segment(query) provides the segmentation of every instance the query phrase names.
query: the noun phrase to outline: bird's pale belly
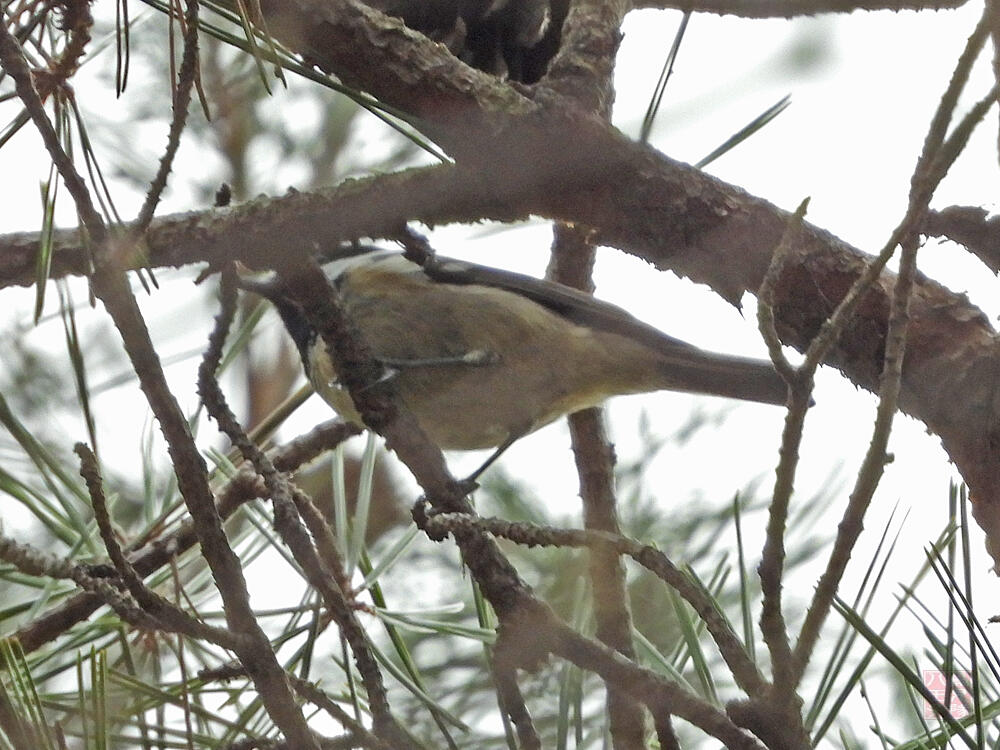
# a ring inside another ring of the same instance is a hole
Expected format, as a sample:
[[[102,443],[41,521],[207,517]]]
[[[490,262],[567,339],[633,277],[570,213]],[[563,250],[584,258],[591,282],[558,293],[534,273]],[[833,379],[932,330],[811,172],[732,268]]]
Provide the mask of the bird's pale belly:
[[[541,368],[534,359],[519,357],[524,366],[504,360],[480,365],[461,364],[423,365],[416,360],[409,364],[397,364],[390,367],[391,381],[401,400],[418,420],[431,439],[441,448],[451,450],[470,450],[494,448],[510,438],[519,437],[549,423],[563,414],[601,403],[610,393],[582,387],[580,381],[588,377],[587,373],[571,374],[555,371],[556,363]],[[347,390],[340,386],[325,351],[313,356],[314,366],[310,378],[319,394],[345,419],[361,425],[362,421]]]

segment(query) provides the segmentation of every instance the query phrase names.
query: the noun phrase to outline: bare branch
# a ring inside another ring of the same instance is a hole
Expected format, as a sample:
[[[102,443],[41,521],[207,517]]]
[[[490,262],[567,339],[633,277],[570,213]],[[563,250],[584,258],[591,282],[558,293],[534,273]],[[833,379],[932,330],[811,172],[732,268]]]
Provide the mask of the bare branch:
[[[51,611],[20,628],[15,635],[25,652],[29,653],[43,646],[95,612],[103,602],[95,595],[84,593],[70,598]],[[338,420],[332,420],[318,426],[311,431],[276,450],[273,461],[281,471],[290,471],[313,459],[321,453],[332,448],[359,430]],[[142,546],[130,556],[130,562],[139,575],[146,576],[166,565],[173,559],[198,543],[193,521],[189,519],[177,529],[164,537],[140,542]],[[223,520],[227,519],[245,502],[255,497],[264,497],[265,491],[262,481],[252,472],[243,469],[220,492],[217,503],[218,513]]]
[[[945,238],[963,245],[995,274],[1000,273],[1000,216],[989,217],[985,208],[970,206],[950,206],[939,211],[929,210],[920,232],[929,236]]]
[[[633,7],[637,9],[646,8],[672,9],[759,19],[768,18],[792,18],[802,16],[812,16],[829,13],[850,13],[861,10],[869,11],[888,10],[938,10],[961,7],[967,0],[905,0],[898,2],[890,0],[706,0],[687,2],[683,0],[635,0]]]

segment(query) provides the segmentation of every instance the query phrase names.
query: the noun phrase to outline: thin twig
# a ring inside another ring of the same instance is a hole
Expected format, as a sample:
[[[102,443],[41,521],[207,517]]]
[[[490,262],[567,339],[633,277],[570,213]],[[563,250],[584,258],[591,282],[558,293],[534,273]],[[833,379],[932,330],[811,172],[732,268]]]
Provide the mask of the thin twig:
[[[420,517],[422,527],[433,537],[448,534],[460,534],[478,530],[530,547],[545,546],[581,547],[591,549],[613,549],[616,554],[630,557],[675,589],[694,609],[702,619],[740,687],[747,693],[753,695],[768,691],[770,687],[747,654],[740,640],[714,602],[660,550],[619,534],[596,530],[569,529],[471,516],[457,513],[443,513]]]
[[[533,722],[516,679],[516,668],[504,663],[502,643],[499,641],[494,651],[493,677],[500,705],[513,724],[517,733],[518,747],[527,750],[541,750],[541,741]]]
[[[163,625],[136,605],[130,596],[102,577],[92,574],[90,569],[67,558],[57,557],[0,533],[0,559],[27,575],[56,579],[69,579],[102,604],[110,606],[122,620],[140,628],[155,630],[163,630]]]
[[[230,545],[215,506],[209,485],[207,468],[190,432],[187,420],[170,390],[141,314],[124,274],[115,267],[114,260],[102,256],[95,256],[96,271],[92,281],[94,292],[103,302],[121,336],[140,385],[165,436],[180,492],[192,516],[202,552],[210,568],[223,601],[228,627],[251,640],[252,646],[240,648],[237,653],[249,669],[259,694],[271,718],[289,741],[303,748],[316,748],[316,742],[289,688],[268,637],[257,621],[251,605],[241,562]]]
[[[47,151],[75,202],[77,211],[93,242],[101,244],[106,240],[106,229],[102,218],[95,208],[86,185],[69,156],[61,145],[59,137],[45,112],[43,102],[34,86],[30,69],[19,44],[7,29],[5,24],[0,24],[0,65],[14,80],[16,93],[22,101],[42,139]]]
[[[340,585],[330,585],[331,580],[339,583],[348,580],[343,570],[330,570],[325,563],[339,564],[341,557],[330,555],[321,560],[298,515],[293,497],[298,491],[283,473],[278,471],[265,453],[248,438],[229,407],[215,376],[222,356],[223,345],[235,314],[237,297],[234,270],[230,267],[222,273],[220,310],[199,369],[198,390],[208,412],[217,422],[220,428],[263,478],[274,507],[275,527],[303,569],[310,583],[320,592],[327,607],[350,645],[367,692],[377,734],[402,748],[411,744],[392,714],[382,676],[363,630]],[[333,545],[333,533],[322,532],[322,538]],[[309,516],[315,522],[315,513]]]
[[[361,723],[355,720],[323,691],[319,687],[308,681],[289,673],[288,678],[293,688],[304,698],[323,710],[350,732],[352,742],[372,750],[397,750],[396,747],[368,731]]]
[[[568,416],[571,444],[579,477],[584,526],[588,529],[620,534],[614,478],[615,453],[603,426],[603,409],[593,408]],[[631,660],[636,658],[632,640],[632,617],[624,567],[618,554],[610,547],[592,547],[588,567],[593,594],[592,598],[597,638]],[[586,230],[558,224],[554,228],[554,237],[547,277],[585,291],[593,292],[592,274],[596,248],[588,241]],[[624,750],[644,747],[644,711],[642,706],[622,691],[610,685],[606,687],[609,731],[615,746]]]
[[[289,689],[266,636],[257,623],[250,608],[240,563],[228,544],[209,489],[205,464],[189,432],[187,421],[169,390],[143,320],[119,263],[114,248],[109,245],[106,227],[94,206],[85,184],[61,144],[32,83],[29,69],[19,46],[4,25],[0,23],[0,65],[14,78],[16,90],[33,120],[52,159],[76,203],[77,212],[92,241],[100,252],[95,257],[94,292],[102,301],[120,333],[142,388],[166,438],[181,492],[196,522],[195,526],[203,552],[222,594],[230,630],[251,636],[254,645],[240,650],[248,665],[253,665],[253,678],[270,716],[290,740],[305,748],[315,747],[315,741]]]
[[[164,629],[207,641],[230,650],[238,650],[240,646],[248,646],[248,641],[240,642],[240,635],[225,629],[212,627],[195,619],[169,601],[148,588],[124,554],[116,536],[108,510],[98,461],[93,452],[83,443],[77,443],[74,449],[81,461],[80,474],[84,479],[90,495],[98,528],[112,563],[138,606]]]
[[[758,314],[759,328],[775,367],[789,385],[789,401],[779,451],[779,457],[761,560],[758,568],[763,600],[760,622],[761,631],[771,657],[776,692],[784,703],[791,703],[795,685],[791,678],[795,671],[781,597],[785,556],[784,539],[805,420],[813,385],[813,371],[807,368],[795,369],[784,356],[774,323],[774,290],[784,267],[784,261],[798,240],[808,200],[804,200],[789,220],[758,294]]]
[[[184,17],[184,28],[182,58],[178,74],[178,82],[173,98],[173,114],[169,129],[167,146],[160,160],[157,172],[151,183],[142,206],[131,230],[137,235],[144,233],[152,219],[166,185],[187,119],[192,89],[198,74],[199,0],[186,0],[186,11]]]
[[[888,439],[899,398],[909,316],[909,305],[916,279],[917,236],[935,189],[966,142],[975,123],[979,122],[995,99],[995,86],[989,97],[980,101],[956,129],[952,138],[946,139],[947,127],[976,55],[985,42],[984,23],[982,19],[970,37],[932,120],[913,174],[907,211],[880,254],[878,260],[888,260],[898,244],[902,249],[899,274],[893,291],[879,394],[880,398],[871,441],[845,509],[826,568],[819,580],[794,650],[798,671],[795,683],[800,680],[818,639],[822,625],[828,615],[853,548],[863,528],[863,517],[884,471]],[[831,320],[841,312],[843,302]]]
[[[20,628],[15,634],[25,651],[29,653],[52,641],[74,625],[90,616],[102,603],[98,598],[85,593],[70,598],[54,609]],[[274,463],[281,471],[292,471],[356,433],[359,429],[338,420],[331,420],[275,450]],[[170,534],[138,542],[140,546],[131,554],[131,562],[140,575],[147,576],[167,564],[172,560],[198,543],[193,521],[189,518]],[[249,499],[266,496],[266,489],[257,475],[246,469],[237,474],[220,490],[217,505],[219,515],[224,520],[228,518]]]

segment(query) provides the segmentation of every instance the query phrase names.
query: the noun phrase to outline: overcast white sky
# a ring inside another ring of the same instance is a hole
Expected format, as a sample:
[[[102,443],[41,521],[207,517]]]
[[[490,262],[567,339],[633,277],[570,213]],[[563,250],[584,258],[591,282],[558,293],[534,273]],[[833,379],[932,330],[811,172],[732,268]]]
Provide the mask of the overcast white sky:
[[[651,142],[673,158],[694,162],[787,93],[793,105],[764,130],[708,168],[714,174],[790,210],[811,195],[809,220],[865,250],[879,249],[903,213],[910,176],[930,115],[981,9],[974,5],[953,12],[861,14],[796,21],[746,21],[698,16],[691,21]],[[696,490],[706,502],[725,506],[735,492],[762,473],[769,484],[782,420],[781,410],[747,404],[737,408],[720,429],[703,431],[689,446],[665,450],[650,472],[650,486],[664,488],[662,502],[684,504]],[[763,355],[747,298],[747,320],[708,291],[652,271],[611,251],[602,251],[597,293],[672,334],[716,350]],[[899,418],[892,443],[896,461],[889,466],[867,525],[874,539],[893,508],[912,509],[900,546],[897,578],[904,581],[923,560],[923,547],[944,524],[948,482],[957,476],[933,437],[912,419]],[[813,495],[839,467],[848,486],[868,442],[875,401],[832,372],[823,372],[810,416],[799,483],[800,499]],[[636,133],[680,15],[644,10],[628,17],[619,67],[616,124],[631,136]],[[440,252],[499,263],[499,247],[511,266],[539,274],[544,267],[550,231],[540,224],[489,235],[480,227],[440,228],[432,237]],[[39,222],[37,185],[46,175],[29,129],[0,152],[1,232],[35,228]],[[561,423],[519,442],[504,459],[511,472],[538,475],[542,496],[573,514],[577,487]],[[639,451],[637,421],[644,411],[657,433],[668,434],[685,421],[693,403],[712,412],[725,407],[720,402],[672,394],[616,399],[611,406],[613,432],[621,457]],[[995,110],[941,188],[933,205],[982,204],[998,195]],[[965,292],[995,320],[999,311],[996,278],[959,248],[931,243],[921,251],[920,269],[955,290]],[[172,282],[168,272],[165,291],[144,302],[155,332],[169,339],[171,353],[200,348],[205,332],[172,315],[176,295],[194,295],[188,281]],[[135,391],[120,387],[97,401],[107,418],[124,407],[134,416],[134,433],[123,429],[116,414],[114,433],[103,438],[130,463],[147,416]],[[187,151],[175,171],[175,180],[160,213],[197,208],[184,175],[208,170],[203,155]],[[162,130],[147,127],[122,130],[123,143],[155,154],[165,141]],[[5,294],[4,316],[26,321],[30,317],[31,294]],[[170,373],[191,406],[194,402],[194,362],[171,367]],[[61,330],[52,325],[34,340],[41,346],[62,347]],[[114,194],[126,214],[138,201],[136,194],[118,184]],[[983,575],[979,600],[999,601],[997,582]],[[984,64],[969,88],[978,99],[991,84]],[[117,118],[124,110],[104,91],[101,114]],[[276,193],[295,180],[278,166],[272,183]],[[457,471],[477,465],[481,456],[457,457]],[[813,579],[803,575],[793,592],[810,593]],[[835,519],[847,490],[841,490],[828,518]],[[68,198],[62,204],[64,223],[72,220]],[[546,471],[523,470],[539,461],[544,456]],[[792,66],[795,60],[812,60],[805,68]],[[68,440],[83,437],[68,426]]]

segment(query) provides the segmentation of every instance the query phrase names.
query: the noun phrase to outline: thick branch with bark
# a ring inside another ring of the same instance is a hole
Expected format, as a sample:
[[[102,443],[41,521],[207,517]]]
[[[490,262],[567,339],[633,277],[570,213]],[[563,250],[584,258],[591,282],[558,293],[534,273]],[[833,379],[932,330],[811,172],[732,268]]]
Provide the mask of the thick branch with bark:
[[[759,287],[788,218],[787,212],[630,142],[598,117],[540,85],[534,91],[534,102],[513,96],[513,89],[480,77],[426,39],[396,42],[405,29],[353,0],[298,0],[262,5],[271,30],[285,43],[328,71],[419,117],[421,127],[457,158],[475,191],[449,194],[442,208],[471,199],[506,207],[505,216],[482,213],[477,218],[502,218],[529,213],[580,225],[592,231],[594,242],[618,247],[709,286],[733,303]],[[922,277],[913,292],[907,359],[903,371],[900,407],[936,432],[971,488],[976,517],[987,531],[994,559],[1000,560],[1000,457],[997,450],[1000,362],[995,333],[983,314],[965,299]],[[807,226],[778,283],[775,305],[779,332],[786,342],[802,348],[868,262],[864,254],[816,228]],[[881,372],[888,303],[895,276],[885,273],[827,360],[864,388],[873,389]]]
[[[602,169],[592,170],[577,162],[574,181],[553,194],[548,179],[498,197],[496,184],[485,185],[476,175],[448,165],[347,182],[332,189],[251,202],[235,208],[169,216],[154,221],[145,237],[149,260],[154,267],[240,259],[255,267],[268,267],[294,243],[323,244],[364,236],[390,236],[407,220],[438,224],[486,219],[506,221],[537,215],[590,228],[597,243],[616,247],[709,287],[734,304],[759,286],[789,215],[770,203],[637,144],[629,143],[613,129],[588,120],[583,126],[550,134],[551,141],[575,140],[581,161],[600,162]],[[916,279],[900,405],[938,436],[972,490],[977,518],[993,540],[1000,540],[1000,456],[995,448],[1000,402],[1000,355],[996,335],[984,314],[965,298],[924,277]],[[862,270],[869,256],[821,229],[805,223],[798,246],[790,254],[776,293],[777,326],[785,342],[802,349]],[[874,389],[881,367],[888,301],[895,275],[884,272],[827,360],[860,387]],[[32,281],[36,233],[0,236],[0,285],[27,284]],[[85,272],[86,256],[74,230],[56,232],[53,275]]]

